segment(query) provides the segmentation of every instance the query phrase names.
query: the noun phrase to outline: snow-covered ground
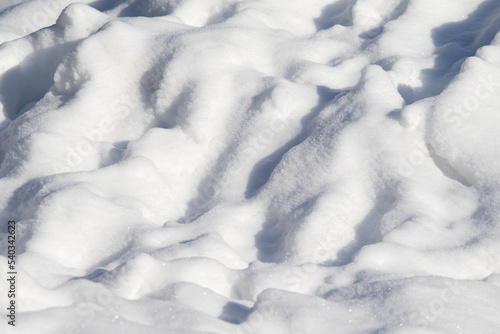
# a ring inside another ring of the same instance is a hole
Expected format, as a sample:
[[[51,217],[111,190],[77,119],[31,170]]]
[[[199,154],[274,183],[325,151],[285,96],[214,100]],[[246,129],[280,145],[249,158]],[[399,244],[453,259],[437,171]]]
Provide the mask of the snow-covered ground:
[[[0,6],[0,268],[1,333],[66,333],[410,333],[500,333],[500,32],[500,0],[79,0],[2,0]],[[8,323],[8,220],[16,220],[16,327]]]

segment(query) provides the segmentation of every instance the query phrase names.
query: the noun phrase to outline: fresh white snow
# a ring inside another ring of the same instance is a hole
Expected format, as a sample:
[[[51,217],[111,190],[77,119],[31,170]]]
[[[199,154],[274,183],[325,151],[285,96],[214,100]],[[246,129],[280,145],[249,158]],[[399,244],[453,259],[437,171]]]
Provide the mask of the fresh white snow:
[[[0,245],[2,333],[274,333],[402,333],[500,333],[500,19],[499,0],[79,0],[2,0],[0,9]],[[8,220],[16,220],[17,287],[15,328],[8,324]]]

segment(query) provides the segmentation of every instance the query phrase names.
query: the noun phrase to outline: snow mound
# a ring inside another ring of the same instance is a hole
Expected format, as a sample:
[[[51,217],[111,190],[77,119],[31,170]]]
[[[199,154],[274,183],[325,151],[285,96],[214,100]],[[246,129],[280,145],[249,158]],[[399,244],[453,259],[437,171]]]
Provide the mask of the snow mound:
[[[499,1],[357,0],[272,1],[268,0],[47,0],[5,0],[0,6],[0,176],[1,262],[7,264],[7,221],[15,220],[19,279],[17,333],[332,333],[498,333],[500,329],[500,122],[500,5]],[[6,280],[0,286],[2,305],[8,305]],[[14,330],[3,320],[1,330]]]

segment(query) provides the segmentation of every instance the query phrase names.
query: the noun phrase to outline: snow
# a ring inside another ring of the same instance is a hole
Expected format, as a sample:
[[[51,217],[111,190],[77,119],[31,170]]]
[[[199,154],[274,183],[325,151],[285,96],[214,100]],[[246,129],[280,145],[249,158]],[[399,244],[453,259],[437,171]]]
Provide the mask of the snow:
[[[0,239],[2,275],[7,275],[8,220],[16,220],[17,319],[15,329],[5,319],[0,322],[1,333],[494,333],[500,332],[500,115],[500,3],[495,0],[308,0],[83,0],[4,0],[0,6]],[[7,309],[8,280],[0,280],[0,307]]]

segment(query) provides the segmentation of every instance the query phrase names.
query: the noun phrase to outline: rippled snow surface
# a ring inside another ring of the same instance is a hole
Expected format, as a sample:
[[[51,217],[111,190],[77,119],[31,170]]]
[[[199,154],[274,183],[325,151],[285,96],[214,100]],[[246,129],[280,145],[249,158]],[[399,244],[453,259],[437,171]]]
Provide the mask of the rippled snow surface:
[[[0,6],[0,178],[1,266],[2,333],[358,333],[500,333],[500,33],[500,1],[492,0],[94,0],[3,0]],[[6,322],[7,220],[16,220],[17,282],[17,317],[15,329]]]

